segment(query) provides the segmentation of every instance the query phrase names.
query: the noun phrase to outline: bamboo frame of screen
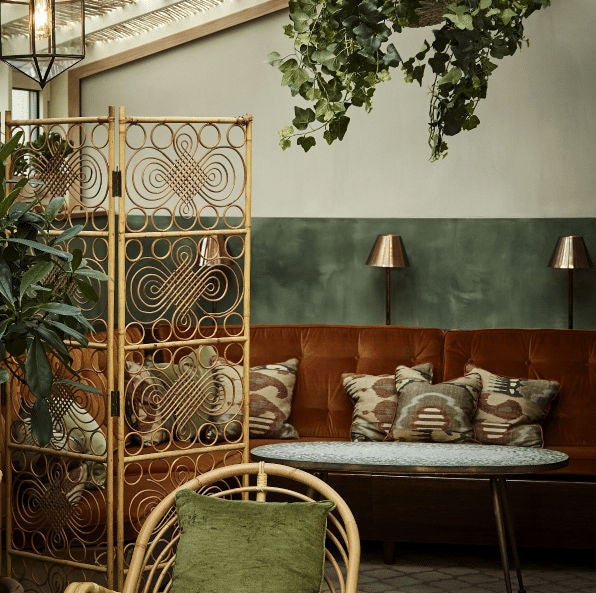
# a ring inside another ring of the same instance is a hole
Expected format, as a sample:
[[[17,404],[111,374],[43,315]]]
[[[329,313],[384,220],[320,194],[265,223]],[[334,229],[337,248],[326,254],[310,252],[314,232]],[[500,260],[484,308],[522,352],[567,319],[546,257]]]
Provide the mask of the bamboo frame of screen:
[[[6,413],[6,567],[28,590],[61,593],[72,580],[87,580],[112,589],[123,586],[134,540],[145,515],[169,492],[199,473],[248,459],[248,370],[249,350],[252,116],[221,118],[161,117],[128,117],[124,108],[110,108],[107,117],[15,121],[6,114],[6,137],[23,129],[26,140],[46,137],[39,147],[25,142],[8,165],[10,173],[19,158],[25,174],[38,183],[36,191],[49,200],[54,187],[68,198],[51,232],[56,234],[77,223],[85,228],[69,247],[80,247],[91,266],[108,274],[109,282],[97,282],[98,303],[79,302],[95,329],[87,347],[72,347],[73,367],[80,371],[81,380],[100,389],[101,398],[76,389],[64,390],[52,398],[55,432],[51,445],[43,449],[34,445],[27,427],[32,395],[10,384]],[[204,245],[215,238],[221,251],[205,255]]]

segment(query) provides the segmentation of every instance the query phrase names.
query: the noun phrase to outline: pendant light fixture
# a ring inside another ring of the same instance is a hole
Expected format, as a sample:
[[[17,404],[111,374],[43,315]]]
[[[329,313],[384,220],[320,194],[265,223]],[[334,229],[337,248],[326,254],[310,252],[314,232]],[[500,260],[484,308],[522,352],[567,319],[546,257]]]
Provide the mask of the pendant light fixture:
[[[0,0],[0,59],[37,82],[43,88],[46,83],[80,61],[85,57],[84,8],[84,0]]]

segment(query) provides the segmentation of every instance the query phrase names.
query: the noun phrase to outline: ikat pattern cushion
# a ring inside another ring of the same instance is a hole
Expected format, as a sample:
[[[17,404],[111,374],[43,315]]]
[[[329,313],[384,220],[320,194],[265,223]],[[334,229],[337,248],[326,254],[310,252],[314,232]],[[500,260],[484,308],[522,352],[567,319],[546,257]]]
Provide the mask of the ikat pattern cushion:
[[[386,441],[396,415],[398,397],[394,374],[376,375],[345,373],[341,375],[344,388],[354,403],[353,418],[351,428],[351,441]],[[419,372],[430,382],[432,378],[432,363],[425,363],[412,368]]]
[[[431,384],[422,373],[404,366],[399,366],[396,371],[396,386],[398,397],[396,417],[390,432],[391,438],[396,441],[445,442],[460,443],[473,442],[472,418],[475,412],[482,385],[480,375],[474,372],[463,377],[439,384]]]
[[[172,432],[177,439],[188,440],[196,438],[207,444],[214,440],[203,435],[202,427],[209,424],[209,411],[216,394],[216,387],[211,368],[211,361],[217,355],[213,346],[202,346],[181,358],[178,364],[166,363],[153,363],[149,358],[143,365],[130,361],[126,362],[127,394],[126,402],[128,423],[144,445],[156,445],[169,439]]]
[[[298,359],[293,358],[284,362],[261,365],[251,367],[249,372],[250,416],[249,420],[250,436],[264,438],[298,438],[296,428],[287,422],[291,412],[292,400],[298,367]],[[225,433],[227,440],[237,438],[242,420],[242,381],[243,367],[239,365],[221,365],[214,367],[214,373],[218,390],[218,398],[221,404],[222,415],[212,419],[220,423],[228,423]]]
[[[470,374],[478,374],[482,381],[482,389],[476,414],[473,420],[473,428],[476,440],[482,443],[517,446],[540,447],[544,444],[540,423],[546,418],[552,402],[559,390],[559,385],[556,381],[513,378],[497,375],[469,364],[465,370]]]

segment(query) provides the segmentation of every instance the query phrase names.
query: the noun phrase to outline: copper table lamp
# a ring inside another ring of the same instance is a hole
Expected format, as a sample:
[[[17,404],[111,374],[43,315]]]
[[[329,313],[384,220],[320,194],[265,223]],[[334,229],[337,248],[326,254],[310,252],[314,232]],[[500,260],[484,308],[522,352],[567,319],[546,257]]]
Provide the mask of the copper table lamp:
[[[400,235],[386,234],[388,235],[378,235],[369,255],[366,264],[372,266],[385,268],[385,285],[386,307],[386,324],[391,325],[391,304],[390,279],[391,269],[398,268],[404,268],[409,266],[408,259]]]
[[[553,253],[549,262],[549,267],[557,269],[567,269],[568,273],[568,328],[573,329],[573,273],[575,269],[585,269],[589,268],[593,265],[586,247],[583,237],[578,235],[560,236]]]

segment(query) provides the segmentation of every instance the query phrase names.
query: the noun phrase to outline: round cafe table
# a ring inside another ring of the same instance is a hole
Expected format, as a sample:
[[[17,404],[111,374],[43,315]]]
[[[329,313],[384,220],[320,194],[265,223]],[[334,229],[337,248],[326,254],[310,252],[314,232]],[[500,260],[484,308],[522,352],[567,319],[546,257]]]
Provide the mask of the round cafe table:
[[[568,462],[568,456],[562,452],[545,449],[495,445],[383,442],[350,442],[336,441],[314,442],[288,442],[258,446],[251,450],[252,457],[257,460],[286,464],[303,470],[325,474],[329,472],[341,472],[396,475],[463,476],[471,478],[484,478],[490,481],[500,554],[507,593],[512,593],[509,557],[510,552],[516,574],[520,593],[526,593],[523,583],[512,520],[509,508],[506,485],[509,477],[537,473],[564,467]]]

